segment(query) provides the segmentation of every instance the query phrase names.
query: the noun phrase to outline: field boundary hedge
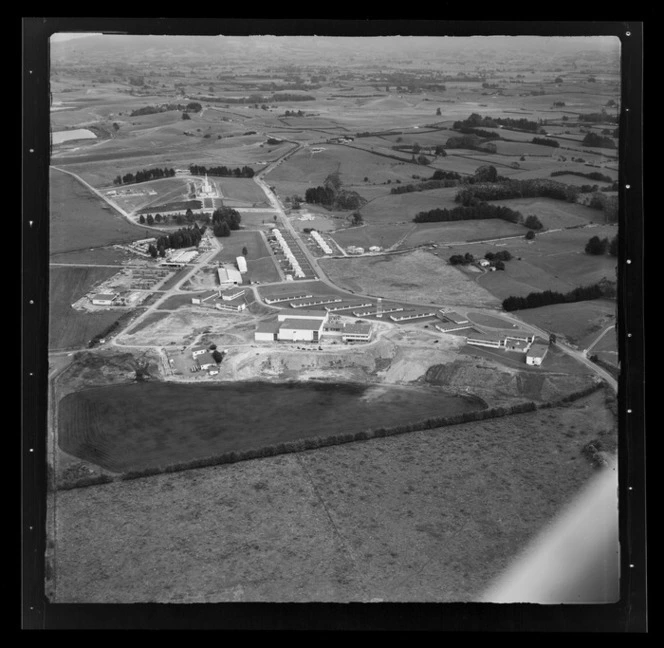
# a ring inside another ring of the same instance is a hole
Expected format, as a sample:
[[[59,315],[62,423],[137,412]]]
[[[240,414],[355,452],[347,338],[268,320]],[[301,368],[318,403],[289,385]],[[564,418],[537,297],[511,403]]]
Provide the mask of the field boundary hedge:
[[[539,404],[532,401],[526,401],[509,406],[501,406],[473,411],[446,417],[434,417],[407,424],[391,427],[382,427],[355,432],[292,440],[268,446],[224,453],[219,455],[166,465],[130,471],[117,475],[104,474],[85,477],[71,483],[58,485],[55,490],[68,490],[114,482],[132,480],[157,475],[238,462],[334,446],[353,442],[398,435],[418,431],[501,417],[513,414],[524,413],[566,404],[587,396],[602,388],[605,383],[598,381],[585,388],[567,395],[559,399]]]

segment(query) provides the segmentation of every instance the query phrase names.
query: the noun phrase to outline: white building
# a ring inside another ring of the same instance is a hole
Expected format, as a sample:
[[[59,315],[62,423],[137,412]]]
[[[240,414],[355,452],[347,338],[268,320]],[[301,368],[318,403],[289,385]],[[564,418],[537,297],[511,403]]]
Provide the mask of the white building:
[[[202,370],[205,370],[213,368],[217,369],[217,364],[212,355],[212,354],[206,351],[205,353],[198,355],[196,359],[198,364]]]
[[[218,296],[219,292],[218,290],[211,290],[196,296],[192,297],[191,300],[192,304],[200,304],[206,302],[215,297]]]
[[[247,265],[246,260],[244,256],[238,256],[236,259],[237,266],[241,274],[242,273],[246,273],[247,271]]]
[[[299,341],[318,342],[322,334],[324,323],[323,319],[298,319],[286,319],[281,322],[277,338],[278,340]]]
[[[243,280],[241,274],[238,270],[231,266],[226,266],[217,269],[217,271],[220,285],[226,285],[233,284],[235,285],[242,284]]]
[[[231,301],[240,297],[246,293],[245,289],[235,288],[229,288],[220,292],[221,300],[227,301]]]
[[[117,298],[117,294],[113,293],[97,293],[92,296],[92,303],[95,305],[104,305],[108,306],[113,304],[114,300]]]
[[[548,352],[549,347],[542,343],[538,342],[533,344],[526,354],[526,362],[528,365],[541,366],[544,359]]]
[[[298,309],[295,311],[290,311],[278,314],[277,318],[280,323],[288,319],[291,320],[301,319],[306,320],[319,320],[326,324],[329,315],[327,311]]]
[[[255,330],[254,337],[255,341],[276,341],[281,323],[277,320],[271,320],[267,321],[259,322]]]

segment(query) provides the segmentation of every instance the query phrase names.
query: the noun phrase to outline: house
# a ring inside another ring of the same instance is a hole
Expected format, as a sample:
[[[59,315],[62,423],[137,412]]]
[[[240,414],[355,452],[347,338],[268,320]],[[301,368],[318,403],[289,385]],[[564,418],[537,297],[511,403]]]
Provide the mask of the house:
[[[528,351],[526,355],[526,363],[529,365],[540,366],[548,352],[549,347],[545,344],[540,342],[535,342]]]
[[[95,305],[112,305],[114,300],[116,299],[118,295],[114,293],[97,293],[92,296],[92,303]]]
[[[192,351],[192,357],[195,358],[201,355],[206,353],[208,351],[207,347],[201,346],[197,347],[192,348],[191,353]]]
[[[491,264],[490,263],[489,261],[485,259],[481,259],[480,261],[479,259],[478,265],[481,267],[487,267]]]
[[[357,323],[353,324],[344,324],[341,331],[342,340],[346,342],[353,341],[363,341],[367,342],[370,341],[372,333],[372,326],[368,323]]]
[[[206,350],[205,353],[201,354],[196,357],[197,362],[201,369],[204,370],[217,367],[217,363],[211,353]]]
[[[247,271],[247,265],[246,260],[244,256],[240,256],[236,257],[236,262],[238,269],[241,273],[246,273]]]
[[[530,336],[526,334],[520,334],[512,334],[505,336],[504,345],[506,350],[515,351],[524,353],[527,352],[534,340],[534,336]]]

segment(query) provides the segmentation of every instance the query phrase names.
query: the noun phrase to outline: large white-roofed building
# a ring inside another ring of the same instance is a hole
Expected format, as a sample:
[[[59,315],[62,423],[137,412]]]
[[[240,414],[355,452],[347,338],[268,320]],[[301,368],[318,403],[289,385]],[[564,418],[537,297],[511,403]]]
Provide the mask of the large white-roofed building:
[[[242,284],[243,280],[241,273],[237,269],[233,267],[228,265],[217,269],[217,272],[220,285],[237,285]]]

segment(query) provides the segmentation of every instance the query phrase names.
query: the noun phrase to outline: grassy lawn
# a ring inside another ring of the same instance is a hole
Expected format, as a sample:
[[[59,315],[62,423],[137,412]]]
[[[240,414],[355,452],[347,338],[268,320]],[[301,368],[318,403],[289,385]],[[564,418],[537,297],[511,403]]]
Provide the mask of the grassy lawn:
[[[433,243],[441,245],[484,239],[497,238],[507,236],[523,236],[526,230],[521,226],[498,219],[486,219],[484,220],[474,220],[443,223],[427,223],[413,224],[413,230],[404,243],[403,247],[414,247],[422,244]]]
[[[368,224],[360,227],[353,227],[337,231],[332,234],[332,238],[344,248],[353,245],[363,247],[367,250],[371,246],[377,245],[384,249],[392,246],[413,228],[414,224],[410,225],[406,224],[401,225],[385,224]]]
[[[49,258],[50,263],[64,264],[103,265],[113,265],[117,264],[120,268],[123,261],[133,261],[142,260],[144,259],[125,250],[112,247],[104,248],[87,249],[79,251],[51,254]]]
[[[402,223],[412,222],[412,218],[419,212],[439,208],[452,208],[458,205],[453,201],[458,189],[454,188],[435,189],[427,191],[398,194],[392,194],[374,200],[367,204],[360,210],[365,222],[381,224]]]
[[[516,198],[491,202],[496,205],[507,207],[522,213],[524,218],[532,214],[537,216],[546,229],[554,229],[586,224],[590,222],[603,222],[603,212],[579,204],[546,198]],[[593,184],[593,181],[586,180],[585,184]]]
[[[118,319],[122,315],[122,311],[101,311],[97,313],[87,313],[73,309],[71,305],[98,284],[115,274],[118,270],[113,268],[63,267],[51,267],[49,273],[49,350],[75,348],[85,346],[92,338]]]
[[[254,259],[258,259],[269,255],[269,251],[266,246],[262,237],[259,232],[248,230],[237,230],[232,232],[230,237],[217,237],[223,248],[223,249],[215,255],[213,262],[235,263],[237,257],[242,255],[243,248],[247,247],[247,261]]]
[[[51,169],[49,173],[50,203],[50,250],[52,254],[132,241],[145,237],[145,229],[131,225],[126,219],[113,211],[111,207],[94,195],[74,178],[62,172]]]
[[[565,407],[277,457],[57,493],[50,505],[56,517],[55,601],[93,603],[259,601],[367,601],[375,597],[388,601],[477,601],[497,575],[573,499],[594,473],[580,452],[585,443],[598,437],[608,446],[615,444],[616,426],[600,392]]]
[[[263,205],[270,206],[265,194],[262,190],[252,179],[246,178],[219,178],[215,177],[213,181],[220,186],[225,201],[229,200],[249,203],[258,206]]]

